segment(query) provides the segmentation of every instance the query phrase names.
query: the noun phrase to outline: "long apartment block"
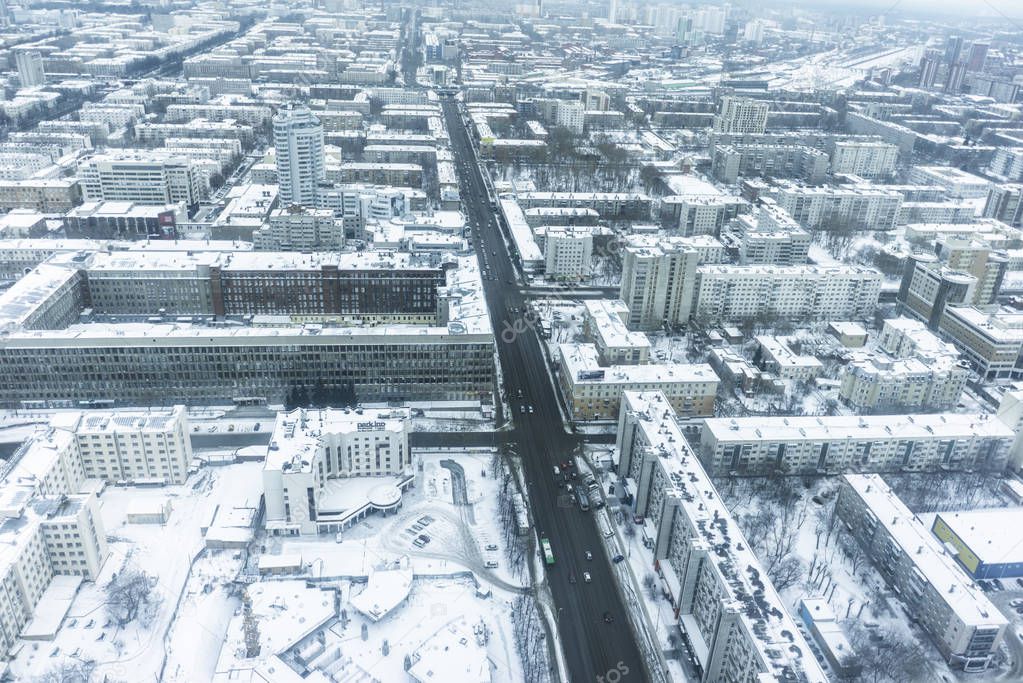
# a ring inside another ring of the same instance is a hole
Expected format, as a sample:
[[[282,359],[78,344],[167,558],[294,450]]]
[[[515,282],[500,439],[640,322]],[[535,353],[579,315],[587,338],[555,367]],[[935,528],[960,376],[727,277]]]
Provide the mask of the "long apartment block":
[[[1014,445],[1015,433],[1013,427],[992,415],[945,413],[909,415],[724,418],[704,419],[699,450],[700,460],[712,475],[760,475],[778,472],[797,474],[838,474],[844,472],[913,472],[977,470],[1000,471],[1005,469]]]
[[[982,671],[988,667],[1000,645],[1008,623],[1006,618],[959,566],[943,545],[877,474],[850,475],[843,477],[835,509],[838,517],[863,548],[880,574],[895,590],[919,625],[930,635],[938,649],[949,664],[967,671]]]
[[[672,604],[678,625],[696,659],[697,669],[704,683],[723,681],[800,681],[822,683],[828,680],[760,563],[698,459],[688,445],[668,399],[660,392],[626,392],[623,396],[617,434],[619,473],[635,486],[635,509],[657,528],[652,561]]]

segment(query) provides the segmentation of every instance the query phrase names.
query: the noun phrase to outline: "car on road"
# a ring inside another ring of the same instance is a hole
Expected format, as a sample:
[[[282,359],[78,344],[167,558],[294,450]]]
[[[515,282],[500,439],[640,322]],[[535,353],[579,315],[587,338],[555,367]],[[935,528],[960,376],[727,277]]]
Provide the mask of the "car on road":
[[[585,550],[585,559],[588,561],[592,561],[593,557],[592,552],[587,550],[586,552]]]
[[[485,567],[489,569],[494,569],[498,568],[499,564],[498,562],[494,560],[490,560],[485,563]]]
[[[499,547],[495,544],[489,544],[487,545],[486,546],[486,550],[489,551],[497,551]]]
[[[520,413],[525,414],[526,412],[526,407],[527,406],[523,405],[521,406],[520,407]]]
[[[612,562],[616,564],[621,563],[625,559],[623,555],[619,554],[612,558]]]
[[[603,617],[603,621],[608,624],[613,623],[614,619],[614,617],[609,613],[611,612],[604,612]]]
[[[512,278],[508,278],[507,280],[506,278],[506,283],[510,285],[515,283],[514,282]]]
[[[530,414],[534,413],[534,409],[532,405],[529,405],[528,407],[528,411]]]
[[[593,580],[589,572],[584,572],[583,574],[583,578],[585,583],[589,583]]]
[[[559,477],[557,476],[561,474],[561,472],[558,466],[554,466],[553,469],[553,473],[555,477]]]
[[[569,582],[572,584],[578,583],[576,577],[574,573],[570,573]]]

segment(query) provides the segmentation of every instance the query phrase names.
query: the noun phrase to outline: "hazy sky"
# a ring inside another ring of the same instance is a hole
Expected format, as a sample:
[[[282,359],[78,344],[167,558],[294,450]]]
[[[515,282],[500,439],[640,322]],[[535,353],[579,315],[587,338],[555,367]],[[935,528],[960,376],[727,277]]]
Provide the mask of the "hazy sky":
[[[842,7],[849,8],[861,7],[873,12],[883,12],[889,10],[923,14],[929,13],[951,15],[1018,18],[1023,20],[1023,0],[788,0],[773,0],[773,6],[783,6],[787,4],[794,6]],[[744,0],[740,0],[736,4],[745,4]]]

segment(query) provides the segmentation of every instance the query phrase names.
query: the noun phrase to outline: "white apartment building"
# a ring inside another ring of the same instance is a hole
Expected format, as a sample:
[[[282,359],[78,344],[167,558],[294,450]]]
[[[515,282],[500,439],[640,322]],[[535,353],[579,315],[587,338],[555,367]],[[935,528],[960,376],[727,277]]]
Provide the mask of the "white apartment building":
[[[627,326],[629,309],[621,300],[596,299],[584,301],[583,329],[588,338],[592,340],[596,346],[600,362],[606,365],[644,364],[649,362],[650,343],[646,333],[630,331]]]
[[[994,218],[1016,228],[1023,227],[1023,184],[1001,184],[990,187],[982,215],[986,217]]]
[[[582,102],[572,101],[558,101],[556,110],[555,121],[557,126],[566,128],[575,134],[582,134],[584,130],[586,109]]]
[[[306,106],[290,105],[280,110],[273,120],[274,139],[277,171],[277,180],[280,187],[280,200],[284,207],[295,204],[311,207],[317,207],[318,187],[326,178],[323,136],[323,130],[319,121]]]
[[[401,494],[415,479],[414,461],[408,442],[410,427],[409,409],[359,409],[298,410],[278,414],[263,471],[267,531],[272,534],[297,535],[340,532],[372,511],[393,512],[400,506]]]
[[[629,308],[628,327],[637,330],[655,330],[666,324],[674,326],[685,324],[691,316],[695,292],[697,269],[701,263],[720,263],[726,260],[726,249],[718,240],[708,235],[666,238],[634,235],[627,238],[623,249],[623,269],[619,295]]]
[[[1000,177],[1006,181],[1015,182],[1023,180],[1023,147],[999,147],[995,152],[995,154],[988,168],[989,173]]]
[[[956,563],[952,556],[877,474],[844,474],[834,512],[861,545],[884,580],[896,590],[908,611],[931,637],[946,661],[951,665],[969,672],[983,671],[988,667],[999,647],[1008,624],[1006,618]]]
[[[661,218],[675,225],[684,236],[703,235],[717,235],[728,221],[749,210],[749,204],[740,198],[726,195],[710,196],[674,195],[661,199]]]
[[[625,392],[617,428],[618,473],[635,493],[635,512],[656,529],[651,564],[669,598],[703,683],[735,681],[823,683],[828,680],[760,563],[713,484],[689,446],[668,400],[660,392]]]
[[[265,251],[337,251],[345,246],[344,220],[335,218],[333,210],[311,208],[295,205],[274,209],[270,214],[268,222],[253,232],[253,241],[255,249]]]
[[[595,344],[560,344],[558,352],[561,386],[573,420],[614,420],[618,414],[623,391],[662,391],[678,414],[686,418],[712,416],[719,378],[709,365],[669,363],[602,366]]]
[[[566,280],[582,280],[590,277],[592,270],[593,246],[593,230],[588,226],[549,226],[545,227],[544,250],[546,265],[545,274],[547,278]]]
[[[949,166],[915,166],[910,171],[909,182],[924,185],[936,185],[944,187],[948,196],[961,199],[972,198],[986,198],[992,183],[985,179],[957,168]]]
[[[777,317],[799,319],[864,319],[872,316],[880,297],[881,274],[875,270],[856,266],[767,266],[705,265],[697,268],[696,296],[691,315],[698,320],[733,321],[763,317]]]
[[[144,411],[88,411],[83,413],[74,428],[76,442],[86,477],[113,482],[127,481],[181,484],[185,482],[193,456],[187,412],[184,406],[179,405],[169,409],[152,409]]]
[[[830,156],[831,173],[836,174],[852,174],[871,179],[891,177],[895,170],[898,158],[898,146],[889,143],[866,141],[840,141],[835,143]]]
[[[83,122],[100,124],[109,130],[115,130],[131,124],[145,116],[145,107],[141,104],[116,104],[90,103],[86,102],[79,111],[79,120]]]
[[[703,465],[711,475],[762,475],[780,471],[790,474],[834,474],[844,472],[913,472],[979,470],[990,472],[1003,471],[1011,454],[1015,437],[1013,428],[990,414],[943,413],[869,416],[805,416],[730,418],[711,418],[703,421],[699,453]]]
[[[950,409],[957,405],[970,373],[968,364],[960,359],[959,353],[953,345],[943,342],[920,321],[908,318],[887,319],[878,338],[880,353],[861,351],[841,372],[839,396],[858,410],[935,408]]]
[[[23,180],[31,177],[47,169],[52,169],[55,173],[45,175],[57,175],[58,169],[47,155],[24,152],[1,152],[0,157],[0,180]]]
[[[763,134],[766,128],[769,107],[769,103],[748,98],[729,96],[721,97],[719,112],[714,116],[713,129],[715,133],[741,134]]]
[[[196,162],[180,156],[164,156],[157,154],[141,155],[129,152],[98,154],[80,163],[78,173],[86,199],[128,201],[146,205],[164,205],[182,202],[188,206],[196,205],[208,195],[209,187],[206,175]]]
[[[807,187],[784,183],[771,193],[776,203],[804,228],[810,230],[832,230],[841,229],[869,231],[886,231],[894,229],[897,224],[903,197],[899,192],[878,188],[856,187]]]
[[[45,76],[42,57],[40,52],[36,50],[21,48],[14,48],[15,65],[18,73],[20,83],[23,88],[32,88],[44,85],[45,81]]]

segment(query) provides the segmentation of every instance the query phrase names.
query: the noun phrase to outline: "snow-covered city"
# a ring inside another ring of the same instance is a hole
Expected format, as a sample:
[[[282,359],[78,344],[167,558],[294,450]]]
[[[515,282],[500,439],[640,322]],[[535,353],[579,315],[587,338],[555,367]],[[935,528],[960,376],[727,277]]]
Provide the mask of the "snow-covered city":
[[[0,683],[630,683],[1023,683],[1023,7],[1015,0],[780,0],[756,4],[707,0],[536,0],[509,5],[486,0],[0,0]]]

